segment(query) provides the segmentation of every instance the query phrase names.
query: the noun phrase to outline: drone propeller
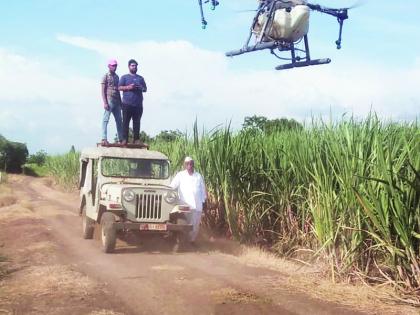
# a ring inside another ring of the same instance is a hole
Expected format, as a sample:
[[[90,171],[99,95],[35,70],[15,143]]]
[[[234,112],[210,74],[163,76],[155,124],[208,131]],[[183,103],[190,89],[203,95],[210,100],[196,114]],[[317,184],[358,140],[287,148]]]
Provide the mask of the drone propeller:
[[[235,10],[232,12],[237,13],[243,13],[252,12],[256,12],[259,10],[255,9],[249,9],[247,10]]]
[[[368,1],[366,0],[359,0],[357,1],[350,6],[345,8],[346,9],[350,10],[351,9],[357,8],[361,6],[366,5],[364,4]]]
[[[204,3],[209,3],[210,1],[211,5],[211,10],[215,10],[216,6],[220,5],[219,4],[219,1],[215,0],[205,0]]]

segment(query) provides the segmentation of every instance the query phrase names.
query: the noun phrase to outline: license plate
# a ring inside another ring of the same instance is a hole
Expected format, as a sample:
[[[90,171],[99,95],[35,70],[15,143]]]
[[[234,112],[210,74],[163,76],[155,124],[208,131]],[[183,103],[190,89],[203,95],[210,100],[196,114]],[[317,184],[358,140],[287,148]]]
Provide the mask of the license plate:
[[[167,225],[165,224],[153,224],[147,223],[149,224],[140,224],[140,230],[147,231],[149,230],[154,231],[166,231],[167,229]]]

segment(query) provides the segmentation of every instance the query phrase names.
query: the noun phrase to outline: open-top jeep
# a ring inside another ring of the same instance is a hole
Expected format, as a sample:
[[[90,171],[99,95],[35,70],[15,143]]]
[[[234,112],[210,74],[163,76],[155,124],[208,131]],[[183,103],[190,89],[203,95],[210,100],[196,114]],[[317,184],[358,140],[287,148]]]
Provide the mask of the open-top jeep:
[[[84,149],[81,154],[79,187],[80,191],[80,214],[82,218],[83,238],[88,239],[93,238],[94,229],[98,223],[101,230],[101,238],[104,252],[109,253],[115,249],[117,234],[132,231],[139,233],[159,233],[171,236],[175,241],[173,250],[178,250],[186,242],[188,233],[192,230],[192,225],[188,224],[190,212],[188,205],[183,204],[179,199],[176,191],[169,186],[169,162],[167,157],[162,153],[141,148],[130,148],[115,146],[100,146]]]

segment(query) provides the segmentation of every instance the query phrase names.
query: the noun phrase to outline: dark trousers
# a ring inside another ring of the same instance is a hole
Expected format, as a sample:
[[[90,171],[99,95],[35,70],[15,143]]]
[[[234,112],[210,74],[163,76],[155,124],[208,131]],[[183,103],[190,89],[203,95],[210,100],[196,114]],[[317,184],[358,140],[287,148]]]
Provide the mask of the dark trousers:
[[[133,140],[139,140],[140,128],[140,122],[143,112],[143,106],[132,106],[124,104],[122,106],[122,116],[123,134],[123,139],[127,141],[128,142],[130,120],[132,119],[133,123]]]

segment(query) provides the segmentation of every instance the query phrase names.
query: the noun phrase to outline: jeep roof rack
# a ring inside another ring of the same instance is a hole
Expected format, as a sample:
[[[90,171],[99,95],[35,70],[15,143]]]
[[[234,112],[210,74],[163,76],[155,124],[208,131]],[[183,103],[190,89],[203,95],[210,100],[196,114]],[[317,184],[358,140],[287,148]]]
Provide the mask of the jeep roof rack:
[[[118,143],[109,143],[107,144],[97,143],[97,147],[116,147],[121,148],[140,149],[145,149],[149,150],[149,145],[145,143],[141,143],[137,144],[131,143],[123,144],[125,145]]]

